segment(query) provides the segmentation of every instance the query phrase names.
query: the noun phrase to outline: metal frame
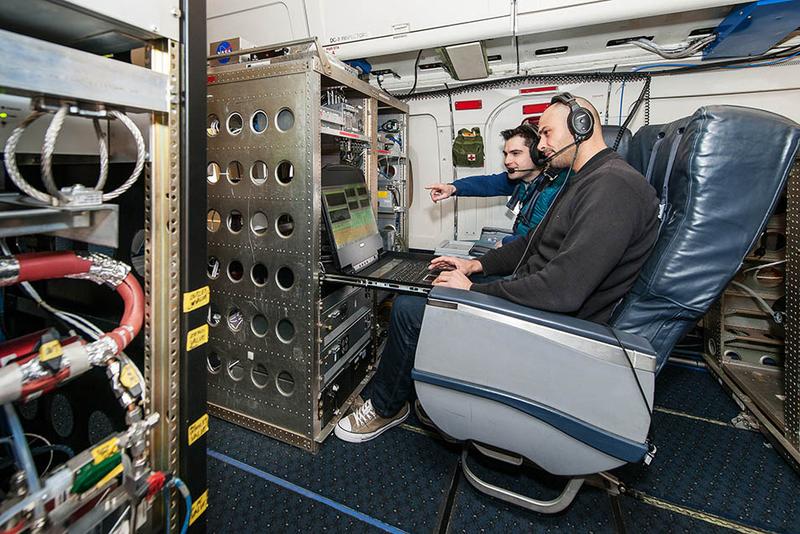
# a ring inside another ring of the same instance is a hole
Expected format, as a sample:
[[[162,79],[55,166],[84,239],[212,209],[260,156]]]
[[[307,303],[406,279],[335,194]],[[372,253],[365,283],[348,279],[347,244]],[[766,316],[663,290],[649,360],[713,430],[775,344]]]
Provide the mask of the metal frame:
[[[208,233],[208,254],[220,260],[220,276],[210,281],[213,310],[222,316],[218,326],[211,326],[209,349],[209,413],[315,453],[342,413],[338,408],[330,421],[331,401],[339,407],[352,401],[366,382],[359,373],[372,373],[365,360],[359,360],[339,393],[338,376],[324,385],[320,371],[320,353],[322,346],[320,258],[322,222],[320,188],[323,140],[335,139],[337,132],[322,131],[318,114],[320,94],[325,86],[345,85],[349,94],[365,98],[364,135],[355,140],[349,135],[340,138],[375,143],[377,126],[377,94],[372,87],[348,73],[343,66],[308,52],[275,58],[209,68],[208,111],[220,120],[220,133],[208,139],[208,162],[216,162],[223,172],[218,182],[208,185],[208,208],[219,212],[222,223],[217,231]],[[365,166],[373,199],[377,186],[377,158],[371,150],[365,156]],[[268,221],[265,235],[256,235],[249,226],[250,217],[258,211],[265,214]],[[294,113],[294,126],[285,132],[277,129],[276,115],[287,107]],[[249,122],[256,111],[265,111],[270,122],[264,133],[255,133]],[[295,229],[289,238],[278,235],[277,220],[283,214],[291,214]],[[260,160],[266,163],[269,170],[264,184],[251,181],[250,167]],[[293,164],[293,179],[287,185],[277,182],[277,166],[286,160]],[[279,269],[290,268],[296,280],[290,290],[281,289],[276,282]],[[262,288],[254,283],[249,272],[258,263],[268,268],[268,281]],[[245,322],[237,331],[227,326],[225,317],[235,308],[241,311]],[[242,230],[230,232],[225,222],[234,209],[242,215]],[[234,136],[227,128],[227,119],[236,111],[242,118],[242,131]],[[281,340],[277,326],[289,320],[295,331],[292,341]],[[267,319],[267,334],[257,335],[250,323],[258,314]],[[240,164],[241,180],[229,181],[225,170],[234,160]],[[227,268],[236,260],[242,272],[240,281],[230,277]],[[291,393],[284,389],[286,373],[290,374],[295,385]],[[407,111],[407,105],[383,94],[381,98]],[[288,45],[313,44],[313,40],[302,40]],[[374,345],[369,352],[370,364],[375,358]],[[235,52],[235,56],[254,52],[246,50]],[[283,46],[259,48],[262,52]]]
[[[189,445],[190,426],[205,415],[205,389],[197,386],[205,381],[203,348],[188,347],[186,333],[205,322],[206,306],[182,314],[181,296],[205,283],[201,258],[205,258],[202,218],[205,200],[205,184],[190,178],[202,172],[205,163],[205,141],[202,124],[205,119],[205,5],[182,0],[183,11],[176,10],[172,16],[181,19],[182,42],[164,39],[151,42],[146,49],[146,68],[0,30],[0,48],[6,57],[6,67],[0,74],[0,86],[15,95],[38,95],[150,113],[150,158],[144,172],[145,192],[145,376],[150,394],[147,409],[161,413],[160,421],[149,439],[151,466],[177,474],[188,485],[196,503],[206,489],[206,454],[205,437],[196,433]],[[116,217],[116,206],[73,210],[27,210],[26,231],[57,230],[91,232],[89,225],[102,223],[104,210]],[[194,510],[192,532],[203,532],[206,528],[201,508]],[[173,494],[170,509],[173,527],[177,529],[179,508]],[[17,222],[16,214],[6,213],[5,219]],[[156,512],[156,526],[164,517]],[[189,356],[201,361],[190,365]]]
[[[786,306],[786,331],[783,368],[770,368],[751,363],[732,361],[724,355],[726,346],[725,331],[726,308],[723,296],[709,311],[704,320],[706,333],[704,359],[707,366],[744,409],[753,414],[760,430],[776,447],[795,469],[800,470],[800,351],[800,323],[798,317],[800,306],[798,299],[800,288],[800,265],[797,258],[800,253],[800,159],[791,168],[787,188],[786,235],[786,273],[785,284]],[[779,413],[781,407],[774,397],[781,393],[785,396],[782,405],[783,412]]]
[[[15,87],[17,94],[28,96],[46,95],[86,102],[102,102],[108,105],[122,107],[130,111],[149,111],[166,112],[169,108],[169,79],[167,73],[150,70],[97,55],[6,31],[0,29],[0,57],[4,58],[4,67],[0,71],[0,87]]]

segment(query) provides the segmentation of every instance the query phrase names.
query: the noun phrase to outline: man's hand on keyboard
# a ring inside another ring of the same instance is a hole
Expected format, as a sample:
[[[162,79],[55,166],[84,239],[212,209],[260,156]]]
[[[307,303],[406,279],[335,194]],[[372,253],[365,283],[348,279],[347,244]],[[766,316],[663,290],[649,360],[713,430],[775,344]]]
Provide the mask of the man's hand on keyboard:
[[[472,283],[467,276],[458,270],[450,270],[448,271],[442,271],[437,278],[433,281],[433,285],[461,289],[469,290],[472,284]]]
[[[447,256],[441,256],[432,260],[429,266],[429,270],[446,271],[457,271],[466,276],[473,274],[482,272],[482,266],[478,260],[467,260],[459,258]]]

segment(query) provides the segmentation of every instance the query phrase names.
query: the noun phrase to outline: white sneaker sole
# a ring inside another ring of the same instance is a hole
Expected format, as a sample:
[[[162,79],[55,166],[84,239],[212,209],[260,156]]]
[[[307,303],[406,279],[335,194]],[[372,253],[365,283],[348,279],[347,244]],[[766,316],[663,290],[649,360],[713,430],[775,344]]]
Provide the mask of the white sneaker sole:
[[[398,419],[397,419],[375,431],[370,433],[357,433],[349,431],[341,427],[339,422],[333,431],[337,437],[345,442],[354,443],[361,443],[369,441],[379,436],[386,431],[401,424],[407,419],[411,411],[407,404],[406,414]]]

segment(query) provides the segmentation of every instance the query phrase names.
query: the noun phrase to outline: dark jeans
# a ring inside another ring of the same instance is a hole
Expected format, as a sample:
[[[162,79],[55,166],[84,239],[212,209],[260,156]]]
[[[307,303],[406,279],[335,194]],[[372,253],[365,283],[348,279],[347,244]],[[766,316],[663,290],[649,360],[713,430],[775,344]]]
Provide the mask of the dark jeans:
[[[413,382],[411,375],[427,298],[422,296],[400,295],[395,298],[392,308],[387,342],[381,357],[379,366],[364,396],[370,399],[375,410],[380,417],[393,417],[413,394]]]
[[[413,381],[411,376],[427,298],[422,296],[399,295],[395,298],[392,308],[387,342],[381,357],[379,367],[363,395],[365,399],[370,399],[377,414],[386,418],[396,415],[413,393]],[[497,276],[476,276],[470,278],[477,283],[493,281],[502,278]]]

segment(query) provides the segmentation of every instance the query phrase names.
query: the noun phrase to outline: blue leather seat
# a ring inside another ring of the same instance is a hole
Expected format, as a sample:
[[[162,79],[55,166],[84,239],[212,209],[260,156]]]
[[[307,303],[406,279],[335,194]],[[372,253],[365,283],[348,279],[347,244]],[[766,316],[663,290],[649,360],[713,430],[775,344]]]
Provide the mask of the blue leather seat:
[[[521,307],[498,298],[458,290],[435,288],[429,296],[412,374],[421,403],[433,422],[449,436],[475,444],[481,452],[499,458],[522,457],[554,474],[573,477],[559,498],[543,502],[484,483],[469,470],[465,446],[464,467],[468,480],[483,492],[539,512],[554,513],[568,506],[586,476],[647,458],[655,377],[677,341],[702,316],[732,278],[763,229],[785,185],[800,144],[800,127],[788,119],[765,111],[733,106],[708,106],[688,117],[665,125],[645,127],[630,140],[629,160],[649,177],[662,199],[663,223],[657,243],[629,293],[617,307],[609,327],[561,315]]]
[[[655,247],[632,289],[615,312],[611,322],[613,327],[648,338],[657,354],[660,371],[673,347],[719,297],[762,232],[787,180],[797,150],[798,132],[796,124],[780,116],[760,110],[731,106],[711,106],[699,110],[690,119],[673,122],[660,129],[665,135],[653,157],[652,183],[660,193],[668,185],[665,222]]]

